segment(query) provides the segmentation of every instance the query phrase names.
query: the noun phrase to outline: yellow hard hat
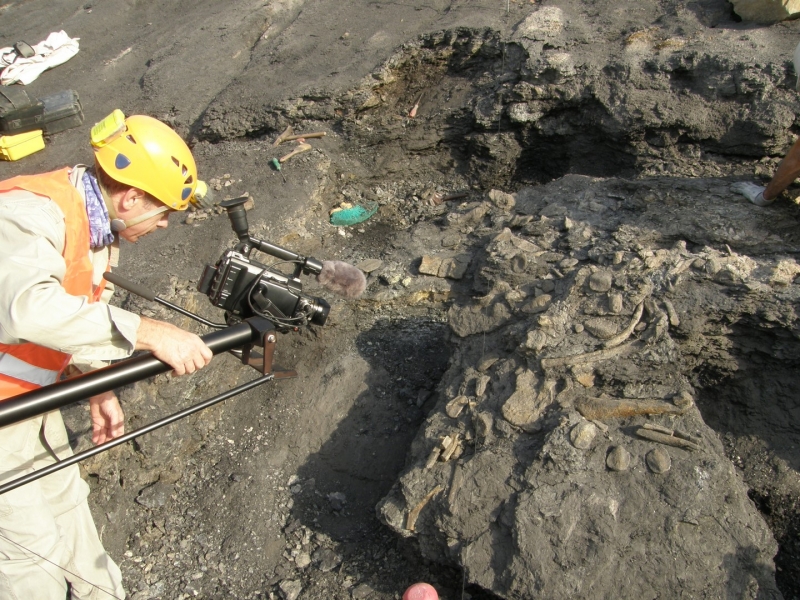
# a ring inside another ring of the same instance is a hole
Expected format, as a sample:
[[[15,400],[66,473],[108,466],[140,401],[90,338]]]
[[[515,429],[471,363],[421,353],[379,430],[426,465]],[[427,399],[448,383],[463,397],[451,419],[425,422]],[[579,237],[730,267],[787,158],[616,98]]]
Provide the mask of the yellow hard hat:
[[[151,117],[140,115],[134,115],[126,118],[119,108],[91,129],[91,141],[97,163],[110,177],[119,182],[143,190],[173,210],[185,210],[193,196],[197,183],[197,171],[195,162],[190,150],[178,134],[165,124]]]

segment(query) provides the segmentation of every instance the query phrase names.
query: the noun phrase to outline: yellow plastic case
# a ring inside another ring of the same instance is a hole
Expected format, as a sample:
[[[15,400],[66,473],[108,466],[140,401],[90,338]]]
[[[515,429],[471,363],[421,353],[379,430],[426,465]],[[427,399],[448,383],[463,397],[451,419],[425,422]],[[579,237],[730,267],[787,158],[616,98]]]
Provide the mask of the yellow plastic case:
[[[8,161],[14,161],[34,153],[45,148],[42,129],[14,135],[0,136],[0,159]]]

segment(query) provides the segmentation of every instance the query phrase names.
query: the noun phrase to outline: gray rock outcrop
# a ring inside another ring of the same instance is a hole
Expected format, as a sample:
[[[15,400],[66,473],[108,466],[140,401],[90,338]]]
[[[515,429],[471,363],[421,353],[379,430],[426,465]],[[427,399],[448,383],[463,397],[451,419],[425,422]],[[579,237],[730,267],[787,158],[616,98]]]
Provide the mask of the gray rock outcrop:
[[[455,357],[439,388],[440,401],[413,444],[407,470],[378,507],[380,517],[402,536],[415,536],[424,555],[465,568],[469,580],[505,598],[646,597],[700,597],[779,598],[772,560],[778,547],[725,452],[719,436],[706,423],[695,401],[705,393],[692,370],[700,354],[713,353],[713,326],[705,320],[704,306],[714,306],[725,321],[788,302],[794,296],[774,278],[785,259],[749,257],[742,249],[765,246],[779,254],[789,240],[769,233],[773,218],[729,191],[726,182],[714,179],[621,181],[569,176],[545,186],[520,190],[511,209],[493,208],[486,218],[469,276],[483,296],[450,311]],[[728,228],[736,228],[739,252],[713,249]],[[551,298],[540,313],[523,310],[545,290]],[[609,311],[609,292],[622,296],[622,308]],[[613,324],[613,333],[591,324],[601,319]],[[516,255],[524,256],[524,270],[512,269]],[[592,228],[591,239],[575,234],[583,228]],[[723,300],[730,292],[738,296],[738,304]],[[497,354],[487,361],[487,348]]]

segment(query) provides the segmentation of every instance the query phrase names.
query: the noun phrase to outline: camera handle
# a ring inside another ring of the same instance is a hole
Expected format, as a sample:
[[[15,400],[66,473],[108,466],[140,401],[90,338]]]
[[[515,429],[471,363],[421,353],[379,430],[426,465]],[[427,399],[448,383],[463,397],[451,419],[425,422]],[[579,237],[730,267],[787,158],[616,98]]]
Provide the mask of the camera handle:
[[[244,205],[249,199],[248,195],[222,201],[218,204],[226,210],[232,227],[240,242],[235,247],[236,251],[249,258],[251,252],[254,248],[281,260],[297,264],[293,277],[297,277],[303,272],[307,274],[318,275],[322,269],[322,262],[312,257],[305,257],[279,246],[250,236],[246,210]]]

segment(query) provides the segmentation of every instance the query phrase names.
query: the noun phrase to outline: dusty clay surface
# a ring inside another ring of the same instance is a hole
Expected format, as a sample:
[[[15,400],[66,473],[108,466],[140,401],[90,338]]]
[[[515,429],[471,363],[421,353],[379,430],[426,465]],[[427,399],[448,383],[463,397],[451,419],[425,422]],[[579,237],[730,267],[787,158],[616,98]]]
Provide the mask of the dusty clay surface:
[[[107,549],[121,566],[130,598],[395,599],[415,580],[433,583],[442,599],[543,598],[800,598],[800,402],[797,391],[800,224],[796,185],[769,208],[757,208],[729,191],[732,181],[767,179],[796,136],[799,103],[791,57],[800,35],[798,21],[763,27],[740,22],[726,1],[673,2],[429,0],[425,2],[253,0],[175,2],[22,0],[0,4],[0,47],[63,30],[82,41],[79,54],[27,86],[37,96],[74,88],[83,102],[85,125],[49,137],[45,151],[0,167],[0,178],[89,161],[88,128],[115,108],[161,117],[191,141],[202,178],[212,183],[218,199],[250,194],[249,233],[304,255],[350,262],[368,271],[368,291],[356,302],[337,298],[307,277],[305,292],[333,304],[328,324],[279,337],[275,361],[299,377],[264,385],[83,463],[96,522]],[[173,216],[169,229],[124,249],[119,273],[171,301],[217,322],[223,317],[194,287],[203,269],[236,241],[221,209]],[[120,390],[129,431],[252,379],[257,372],[225,354],[197,375],[175,380],[163,375]],[[202,325],[122,291],[118,304],[205,334]],[[296,133],[325,131],[278,173],[269,164],[297,146],[272,142],[290,125]],[[369,220],[349,228],[330,225],[328,211],[344,202],[379,206]],[[64,410],[77,450],[89,447],[86,406]],[[668,444],[643,436],[667,430]]]

